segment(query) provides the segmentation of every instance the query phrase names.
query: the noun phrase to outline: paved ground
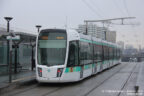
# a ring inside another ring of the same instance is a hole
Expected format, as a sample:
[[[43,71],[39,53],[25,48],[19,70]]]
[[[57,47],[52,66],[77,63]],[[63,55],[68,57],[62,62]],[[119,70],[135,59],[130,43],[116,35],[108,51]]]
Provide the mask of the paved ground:
[[[13,81],[27,77],[29,77],[35,75],[35,71],[31,71],[29,70],[27,71],[28,70],[20,72],[16,74],[14,74],[12,75],[12,79]],[[0,76],[1,80],[0,78],[0,83],[3,82],[7,83],[9,79],[9,75],[3,75],[5,76]]]
[[[12,76],[12,80],[13,84],[15,82],[23,81],[26,80],[35,79],[35,71],[25,70],[24,70],[16,74],[13,74]],[[8,85],[9,87],[9,75],[2,75],[4,76],[0,76],[0,90],[3,88],[7,87]]]
[[[139,69],[139,63],[123,63],[121,64],[116,66],[99,74],[92,76],[82,81],[75,83],[57,84],[48,84],[50,83],[44,84],[35,83],[33,84],[26,84],[17,88],[12,91],[8,92],[6,92],[3,94],[0,95],[3,96],[136,96],[135,92],[134,87],[136,83]],[[144,96],[144,94],[143,93],[138,96]]]

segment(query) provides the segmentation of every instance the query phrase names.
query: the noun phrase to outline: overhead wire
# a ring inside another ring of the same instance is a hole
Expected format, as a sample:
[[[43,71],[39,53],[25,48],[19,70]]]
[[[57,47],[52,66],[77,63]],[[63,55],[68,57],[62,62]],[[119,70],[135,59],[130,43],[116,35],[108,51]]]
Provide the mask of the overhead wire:
[[[98,7],[97,2],[96,4],[95,0],[89,0],[87,1],[91,2],[92,5],[103,14],[105,15],[102,11],[100,7]],[[106,12],[105,11],[105,13],[106,13]],[[107,15],[108,15],[108,14],[107,13]]]
[[[121,13],[122,15],[125,14],[123,10],[119,7],[119,3],[118,5],[117,0],[113,0],[113,3],[116,7]]]
[[[96,12],[98,11],[94,9],[86,0],[82,0],[83,3],[93,12],[100,18],[104,18],[103,17],[99,12]]]
[[[129,17],[131,16],[128,8],[126,0],[123,0],[123,2],[126,12]],[[133,27],[134,23],[133,25],[131,21],[130,23],[132,26],[131,27],[133,32],[137,30],[134,30],[134,25]],[[137,46],[138,42],[137,38],[138,40],[137,36],[135,37],[136,41],[135,46],[136,44]],[[135,35],[137,35],[136,33]],[[138,44],[138,46],[139,46],[139,45]]]
[[[123,2],[127,15],[130,16],[129,10],[128,9],[126,0],[123,0]]]
[[[130,13],[129,12],[129,11],[126,0],[123,0],[123,4],[126,11],[128,17],[131,17]],[[132,25],[133,25],[131,21],[130,23]],[[130,21],[130,20],[129,19],[129,21]]]

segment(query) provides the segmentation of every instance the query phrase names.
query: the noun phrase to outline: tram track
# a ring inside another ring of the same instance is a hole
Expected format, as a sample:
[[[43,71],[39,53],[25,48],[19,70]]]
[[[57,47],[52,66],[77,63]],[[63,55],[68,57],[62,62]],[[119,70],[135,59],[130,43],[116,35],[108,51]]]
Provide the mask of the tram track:
[[[62,89],[61,87],[59,88],[58,88],[49,92],[42,95],[42,96],[46,96],[55,92]]]
[[[89,94],[90,93],[96,89],[103,84],[112,77],[119,72],[125,67],[129,65],[128,64],[124,64],[126,65],[120,66],[121,67],[117,69],[119,70],[114,73],[111,73],[113,74],[109,76],[98,85],[97,85],[85,94],[82,96],[88,96]],[[4,95],[7,96],[19,96],[19,95],[29,91],[31,91],[36,88],[38,88],[39,89],[39,84],[35,84],[37,85],[34,85],[28,88],[26,88],[17,92],[15,92],[9,95]],[[62,90],[66,87],[65,84],[62,86],[56,86],[54,85],[55,88],[50,90],[49,92],[46,92],[40,95],[41,96],[47,96],[52,94],[60,90]],[[50,86],[46,87],[47,88],[51,88],[52,87],[50,83]],[[112,68],[109,68],[112,69],[114,67],[115,67],[117,66],[113,66]],[[103,72],[107,72],[109,69],[105,71]],[[42,85],[40,85],[40,86],[44,86]],[[119,94],[118,96],[120,96]]]
[[[62,89],[66,87],[64,85],[63,87],[59,87],[55,89],[41,95],[42,96],[47,96],[60,90],[64,90]],[[12,96],[16,96],[14,95],[19,94],[23,93],[27,91],[29,91],[29,89],[31,89],[31,90],[37,87],[36,85],[35,87],[27,89],[22,91],[18,92],[16,94],[10,95]],[[106,79],[104,81],[108,80],[111,76]],[[124,68],[126,66],[125,64]],[[86,96],[88,95],[83,95]],[[115,67],[114,65],[113,67]],[[122,68],[123,68],[123,67],[122,66]],[[110,67],[110,69],[111,69],[111,68]],[[121,69],[121,68],[120,67],[120,69]],[[109,69],[108,68],[108,70],[109,70]]]
[[[96,87],[98,87],[103,83],[109,79],[114,75],[117,73],[126,66],[128,65],[126,65],[121,68],[120,69],[120,70],[110,76],[97,86],[92,89],[86,94],[82,96],[86,96],[94,90],[96,89]],[[65,87],[62,87],[58,88],[47,93],[41,96],[47,96],[51,94],[56,92],[57,91],[61,90]],[[113,67],[115,67],[114,65]],[[108,68],[107,70],[109,70]],[[117,65],[116,64],[116,66],[117,66]],[[111,69],[111,68],[110,67],[110,69]]]
[[[102,85],[108,80],[121,71],[124,67],[129,66],[127,64],[121,68],[117,71],[108,77],[104,80],[98,85],[97,85],[90,90],[86,93],[82,96],[87,96],[96,89]],[[134,68],[135,68],[135,67],[134,66]]]
[[[122,92],[122,91],[125,87],[128,82],[132,76],[132,75],[134,72],[134,70],[137,65],[137,62],[136,65],[135,65],[130,73],[130,74],[127,79],[125,83],[123,85],[120,92],[119,92],[117,96],[120,96]]]

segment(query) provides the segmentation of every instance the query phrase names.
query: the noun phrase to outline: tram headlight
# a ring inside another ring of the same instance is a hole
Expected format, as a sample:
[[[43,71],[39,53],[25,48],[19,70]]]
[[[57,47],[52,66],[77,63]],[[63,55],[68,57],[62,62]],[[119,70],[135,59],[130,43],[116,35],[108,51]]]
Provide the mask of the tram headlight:
[[[42,68],[38,68],[38,73],[39,77],[42,77]]]
[[[63,70],[63,68],[58,68],[57,71],[57,77],[61,77]]]

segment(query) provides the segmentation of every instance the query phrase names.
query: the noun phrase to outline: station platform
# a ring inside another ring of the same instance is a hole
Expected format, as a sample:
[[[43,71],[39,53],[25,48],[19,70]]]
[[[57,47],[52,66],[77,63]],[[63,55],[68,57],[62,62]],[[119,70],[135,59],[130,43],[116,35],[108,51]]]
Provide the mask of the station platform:
[[[9,83],[9,75],[8,74],[6,75],[0,76],[0,90],[1,90],[10,86],[14,85],[18,84],[17,85],[23,82],[25,82],[35,80],[36,76],[35,75],[35,69],[34,71],[26,70],[20,70],[22,71],[16,74],[12,74],[12,83]]]

